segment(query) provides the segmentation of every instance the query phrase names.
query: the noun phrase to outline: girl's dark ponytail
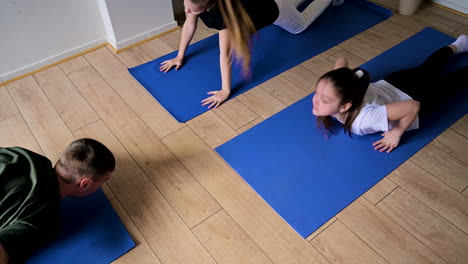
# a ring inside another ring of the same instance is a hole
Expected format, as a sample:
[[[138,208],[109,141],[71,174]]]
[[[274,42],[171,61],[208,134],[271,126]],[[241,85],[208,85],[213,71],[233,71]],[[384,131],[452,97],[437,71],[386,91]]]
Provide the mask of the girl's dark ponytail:
[[[361,68],[356,68],[351,71],[359,78],[360,86],[364,91],[364,95],[370,83],[370,77],[369,73],[365,70]]]

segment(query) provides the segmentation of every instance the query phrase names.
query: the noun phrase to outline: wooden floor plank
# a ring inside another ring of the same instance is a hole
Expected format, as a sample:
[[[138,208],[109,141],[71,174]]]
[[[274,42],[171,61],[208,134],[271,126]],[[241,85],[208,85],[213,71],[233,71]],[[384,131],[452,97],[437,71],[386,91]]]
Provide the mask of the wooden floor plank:
[[[365,63],[367,61],[366,60],[358,56],[353,53],[346,50],[341,50],[329,57],[327,58],[335,62],[340,57],[344,57],[348,59],[349,64],[348,67],[352,69],[357,67]]]
[[[319,78],[319,76],[306,68],[306,67],[301,64],[298,65],[286,71],[279,75],[279,76],[283,77],[293,84],[307,93],[310,93],[315,91],[316,89],[316,85]]]
[[[316,230],[310,235],[306,238],[307,241],[311,241],[313,239],[318,235],[325,230],[338,219],[334,217],[333,217],[324,224]]]
[[[264,264],[272,262],[237,224],[223,209],[196,227],[192,231],[204,245],[216,261],[217,263],[230,264],[236,264],[241,263],[246,264],[262,263]]]
[[[125,65],[121,62],[106,48],[102,48],[85,55],[86,58],[97,71],[125,101],[152,130],[160,138],[172,133],[184,126],[179,123],[145,90],[129,73]]]
[[[450,9],[441,8],[433,4],[423,4],[422,9],[429,11],[438,15],[442,17],[448,18],[464,25],[468,25],[468,16],[461,16],[458,14],[454,12],[449,10]]]
[[[258,117],[258,118],[252,121],[236,130],[237,133],[240,134],[255,126],[260,123],[264,121],[264,119],[260,117]]]
[[[388,50],[400,42],[396,40],[384,34],[383,34],[372,28],[369,29],[357,35],[356,34],[356,38],[360,39],[372,45],[372,46],[376,46],[385,50]]]
[[[443,218],[407,192],[400,188],[398,188],[382,200],[377,206],[383,212],[415,237],[438,255],[449,263],[455,263],[464,264],[468,258],[468,235]]]
[[[468,164],[465,164],[458,161],[451,156],[437,148],[433,143],[430,143],[409,159],[419,166],[423,168],[437,178],[450,186],[460,192],[468,185]]]
[[[199,41],[207,38],[217,33],[219,31],[208,28],[199,18],[199,20],[197,24],[197,28],[195,33],[193,37],[194,42],[198,42]]]
[[[236,98],[233,98],[225,102],[218,108],[212,111],[218,116],[233,129],[236,130],[260,117],[244,104]]]
[[[153,60],[174,51],[175,50],[168,45],[160,38],[157,38],[150,41],[144,43],[138,46],[139,48]]]
[[[331,70],[333,70],[334,65],[334,61],[331,60],[322,56],[316,56],[300,64],[310,71],[314,73],[319,77],[320,77],[327,72]]]
[[[115,195],[108,185],[107,183],[104,183],[101,187],[105,195],[108,200],[111,200],[115,198]]]
[[[351,264],[355,263],[357,264],[366,263],[381,264],[388,263],[340,221],[339,220],[332,223],[326,230],[321,233],[311,241],[311,244],[320,252],[332,263],[347,263]]]
[[[53,67],[37,73],[33,75],[34,77],[71,131],[73,131],[97,121],[99,117],[83,97],[76,89],[68,78],[57,65]]]
[[[463,34],[467,34],[468,30],[468,26],[462,26],[461,28],[457,30],[452,34],[450,35],[456,38],[461,35]]]
[[[39,144],[45,155],[55,164],[62,152],[74,139],[70,131],[42,90],[32,76],[7,84],[7,88],[25,120]]]
[[[389,18],[388,21],[392,22],[412,31],[416,32],[415,33],[420,31],[427,26],[427,24],[415,18],[414,16],[410,16],[398,14],[395,14]]]
[[[130,218],[125,210],[117,199],[114,199],[110,201],[114,209],[118,215],[125,227],[128,231],[136,245],[136,246],[124,255],[111,263],[115,264],[159,264],[161,263],[148,244],[138,229]]]
[[[42,155],[44,155],[39,145],[30,130],[23,118],[20,114],[18,114],[0,122],[0,147],[12,147],[17,146],[25,148]]]
[[[372,204],[374,205],[376,204],[395,189],[397,185],[387,178],[384,178],[365,193],[363,195],[364,198]]]
[[[277,76],[259,85],[261,88],[275,98],[284,105],[288,106],[294,103],[303,98],[307,95],[307,92],[301,89],[285,78],[281,76]]]
[[[434,139],[433,144],[438,148],[453,157],[457,159],[458,161],[463,162],[468,166],[468,151],[466,151],[468,148],[468,138],[461,135],[450,128],[449,128]]]
[[[179,29],[168,34],[161,36],[160,39],[165,43],[173,50],[179,50],[179,46],[182,32],[182,29]],[[193,39],[192,42],[190,43],[193,43]]]
[[[442,259],[416,239],[410,234],[363,198],[359,198],[354,202],[338,214],[337,217],[343,223],[367,244],[371,246],[377,253],[390,263],[402,263],[414,264],[419,263],[423,264],[432,263],[446,263]]]
[[[0,121],[2,121],[15,115],[19,113],[19,111],[11,97],[8,92],[6,87],[2,86],[1,88],[0,86]]]
[[[441,16],[430,11],[423,9],[417,12],[413,17],[417,19],[432,26],[436,27],[444,32],[451,33],[455,32],[457,30],[463,26],[461,23],[457,22],[446,17]]]
[[[59,66],[65,74],[68,74],[72,72],[86,67],[90,65],[89,64],[87,60],[82,56],[80,56],[73,59],[65,61],[65,62],[59,64]]]
[[[418,31],[413,28],[408,28],[394,22],[390,19],[388,19],[373,27],[374,30],[380,32],[385,35],[399,42],[401,42],[405,40],[413,35]],[[422,26],[421,29],[423,28]]]
[[[220,209],[218,204],[173,155],[136,115],[130,108],[92,67],[73,72],[70,76],[71,80],[86,98],[114,134],[156,186],[184,220],[189,227],[193,227]]]
[[[366,61],[370,60],[385,51],[387,49],[371,44],[365,40],[356,37],[347,40],[338,45],[340,47],[366,60]],[[330,70],[333,68],[333,64],[332,66],[327,69]]]
[[[153,60],[149,56],[138,47],[133,47],[129,49],[124,51],[117,54],[116,55],[125,65],[126,67],[130,68],[135,67],[150,61]]]
[[[258,115],[262,118],[265,119],[271,116],[285,108],[285,105],[259,87],[256,87],[242,94],[237,97],[241,102],[247,106]]]
[[[468,234],[468,199],[455,190],[434,177],[411,161],[407,161],[388,176],[391,180],[436,212],[456,226]]]
[[[468,114],[465,114],[464,117],[459,120],[454,124],[451,126],[451,130],[452,129],[458,133],[468,138]]]
[[[211,147],[214,148],[220,145],[237,136],[237,133],[219,117],[212,111],[208,111],[188,121],[187,124],[194,131]]]
[[[107,182],[130,217],[162,263],[215,263],[211,257],[167,201],[148,179],[141,169],[118,140],[105,125],[101,120],[75,132],[76,137],[88,137],[96,139],[106,145],[114,154],[116,158],[116,169],[112,176]]]
[[[164,143],[169,147],[190,171],[213,196],[227,212],[274,263],[328,263],[306,240],[301,237],[248,186],[219,156],[190,129],[186,127],[163,139]]]

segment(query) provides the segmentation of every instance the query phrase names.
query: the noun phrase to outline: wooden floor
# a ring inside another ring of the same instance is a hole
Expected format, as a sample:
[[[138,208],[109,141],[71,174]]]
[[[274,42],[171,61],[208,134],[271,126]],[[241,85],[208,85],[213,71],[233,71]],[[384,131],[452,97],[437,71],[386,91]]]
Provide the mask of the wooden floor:
[[[106,144],[116,154],[117,166],[115,174],[104,187],[105,193],[136,242],[137,246],[114,263],[295,263],[468,263],[468,115],[459,121],[305,240],[276,214],[213,149],[288,106],[314,90],[314,84],[319,76],[330,69],[336,57],[346,55],[351,61],[351,66],[358,66],[409,37],[428,25],[454,36],[468,32],[468,19],[433,6],[427,6],[414,16],[403,16],[396,13],[391,18],[222,105],[218,110],[210,111],[184,124],[177,123],[127,71],[127,67],[132,67],[154,59],[178,48],[180,30],[115,55],[105,47],[0,88],[0,146],[19,145],[44,154],[55,162],[61,151],[75,138],[92,137]],[[216,32],[200,27],[194,40],[200,40]],[[379,1],[390,6],[393,1]]]

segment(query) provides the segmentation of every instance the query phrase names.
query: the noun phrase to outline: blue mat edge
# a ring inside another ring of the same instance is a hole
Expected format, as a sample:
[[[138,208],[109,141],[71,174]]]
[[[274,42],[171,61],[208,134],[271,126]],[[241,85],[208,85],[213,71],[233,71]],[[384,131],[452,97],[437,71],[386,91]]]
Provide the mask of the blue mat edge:
[[[427,142],[414,152],[407,155],[405,159],[400,162],[396,163],[394,167],[383,177],[377,180],[367,188],[358,196],[353,200],[346,206],[341,209],[334,214],[335,215],[339,213],[349,205],[360,197],[371,188],[381,181],[389,174],[395,170],[401,165],[423,148],[434,139],[451,126],[446,127],[448,128],[443,129],[439,129],[437,132],[430,136],[425,138]],[[220,152],[220,151],[224,145],[234,140],[241,135],[245,133],[255,133],[255,130],[259,129],[259,125],[268,120],[277,116],[282,112],[287,110],[294,105],[302,103],[302,101],[306,100],[310,100],[314,93],[312,93],[294,103],[277,113],[239,135],[225,143],[215,148],[215,150],[218,154],[224,160],[224,158]],[[414,34],[405,40],[404,39],[401,43],[422,32],[427,31],[433,31],[438,33],[438,34],[446,36],[448,40],[443,44],[450,44],[455,38],[452,37],[442,32],[431,27],[427,26],[420,31]],[[389,53],[392,47],[365,63],[360,66],[365,69],[369,65],[371,64],[373,59],[379,56]],[[460,114],[451,118],[448,122],[452,124],[452,125],[463,117],[466,113],[464,114]],[[274,211],[287,222],[276,209],[271,206],[262,196],[261,194],[257,193]],[[290,224],[298,233],[305,238],[312,234],[316,230],[306,235],[301,232],[295,228]],[[247,180],[242,177],[240,172],[235,168],[232,167],[244,180],[256,192],[254,188]],[[225,162],[229,164],[229,163],[226,159]],[[399,45],[398,43],[395,47]],[[327,222],[325,221],[323,224]]]
[[[373,26],[384,21],[389,18],[393,15],[393,11],[387,8],[374,3],[367,0],[346,0],[349,2],[354,2],[373,10],[387,17],[383,21],[373,24]],[[150,93],[157,102],[162,105],[158,100],[140,80],[136,78],[134,73],[136,68],[146,65],[150,64],[154,61],[159,59],[159,58],[171,55],[174,56],[179,51],[177,50],[169,53],[137,66],[129,68],[127,68],[128,72],[133,76],[144,89]],[[210,110],[208,109],[189,118],[182,117],[168,110],[169,107],[163,106],[168,113],[175,119],[180,123],[184,123]],[[276,76],[302,63],[307,60],[312,58],[320,54],[319,53],[311,57],[304,56],[303,60],[296,64],[291,66],[285,66],[275,75]],[[270,76],[262,81],[254,84],[251,88],[243,92],[235,94],[231,94],[228,100],[232,99],[245,92],[269,80],[274,77],[274,76]],[[213,38],[218,38],[218,33],[197,42],[188,46],[187,51],[192,45],[194,46],[203,41]],[[336,42],[331,42],[332,44],[329,49],[351,38],[352,37]],[[372,26],[355,34],[355,35],[359,34],[372,27]],[[302,5],[312,2],[313,1],[305,1]],[[331,8],[331,3],[330,5],[328,8]],[[321,51],[323,52],[327,50]]]
[[[110,201],[104,193],[101,187],[94,193],[89,196],[82,198],[76,198],[72,197],[64,199],[62,202],[61,208],[67,208],[65,209],[61,209],[61,229],[58,237],[32,255],[27,263],[32,264],[51,263],[49,258],[55,256],[57,261],[57,254],[62,255],[65,252],[69,252],[70,248],[66,247],[64,252],[63,251],[57,252],[57,250],[63,249],[56,245],[63,239],[71,237],[63,237],[63,235],[70,231],[75,231],[77,230],[70,229],[69,226],[63,227],[62,223],[66,218],[73,215],[75,213],[68,213],[72,210],[71,207],[79,208],[94,201],[97,201],[104,204],[104,208],[101,208],[101,211],[105,211],[107,217],[106,220],[111,219],[110,223],[114,223],[118,228],[117,233],[121,234],[122,242],[127,246],[121,246],[124,244],[119,244],[122,251],[107,251],[114,253],[111,258],[108,253],[104,258],[107,258],[103,260],[96,259],[98,263],[109,263],[116,260],[124,255],[132,249],[136,247],[136,243],[130,235],[126,227],[112,205]],[[65,262],[57,262],[59,263],[69,263],[69,261]],[[92,257],[99,253],[93,253]],[[82,238],[77,241],[82,242]],[[77,264],[82,260],[78,260]]]

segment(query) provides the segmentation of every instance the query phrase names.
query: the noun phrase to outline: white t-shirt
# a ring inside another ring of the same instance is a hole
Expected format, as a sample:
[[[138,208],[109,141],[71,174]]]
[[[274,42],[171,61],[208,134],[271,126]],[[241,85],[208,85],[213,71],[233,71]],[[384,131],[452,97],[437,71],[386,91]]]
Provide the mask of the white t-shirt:
[[[358,135],[364,135],[379,132],[390,131],[396,124],[395,122],[390,122],[388,119],[386,104],[412,99],[412,98],[403,92],[384,80],[382,80],[370,84],[364,98],[362,108],[360,112],[352,124],[351,129],[351,133]],[[413,123],[408,127],[407,131],[419,128],[419,118],[417,116]]]

